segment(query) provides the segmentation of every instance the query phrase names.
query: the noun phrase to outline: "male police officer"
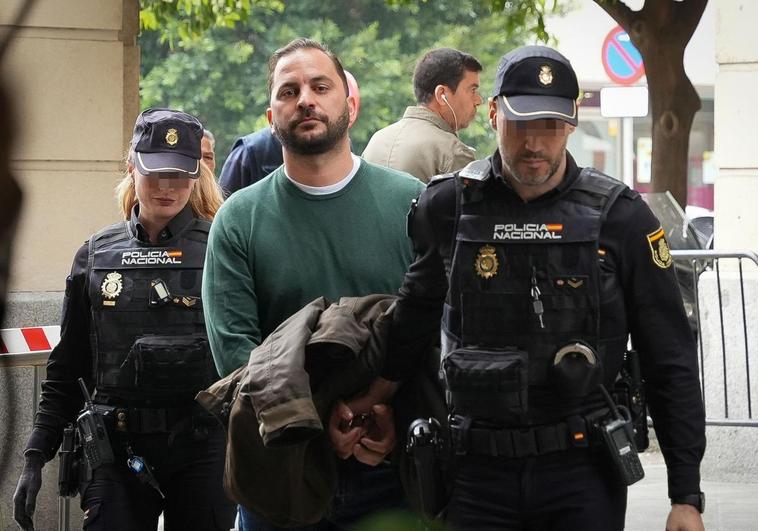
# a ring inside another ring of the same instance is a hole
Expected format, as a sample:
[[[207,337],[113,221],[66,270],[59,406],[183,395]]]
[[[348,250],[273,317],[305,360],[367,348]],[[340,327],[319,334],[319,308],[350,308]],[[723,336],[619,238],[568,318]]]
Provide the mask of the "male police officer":
[[[703,497],[699,486],[699,465],[705,446],[703,405],[700,396],[694,343],[683,309],[666,240],[659,223],[637,193],[591,168],[580,169],[566,149],[567,139],[577,124],[578,80],[568,60],[553,49],[528,45],[504,55],[499,65],[488,115],[498,135],[498,150],[489,158],[471,163],[458,173],[434,180],[421,196],[409,224],[417,255],[405,278],[394,315],[389,356],[383,373],[366,396],[349,404],[354,413],[366,409],[368,403],[387,396],[417,366],[415,353],[435,336],[442,320],[442,361],[451,416],[451,437],[456,453],[457,472],[447,514],[450,524],[467,529],[623,529],[627,486],[640,476],[634,462],[635,450],[624,431],[611,429],[619,419],[606,392],[620,371],[629,333],[639,354],[656,431],[667,464],[672,508],[666,529],[702,530]],[[616,453],[613,462],[604,447]]]

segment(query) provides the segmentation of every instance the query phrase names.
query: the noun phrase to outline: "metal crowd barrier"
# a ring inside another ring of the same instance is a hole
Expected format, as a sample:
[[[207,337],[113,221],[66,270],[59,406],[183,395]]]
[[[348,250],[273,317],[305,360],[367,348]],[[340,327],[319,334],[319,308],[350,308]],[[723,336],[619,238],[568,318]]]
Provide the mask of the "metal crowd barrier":
[[[701,388],[708,425],[723,426],[758,427],[758,419],[754,419],[752,408],[754,379],[751,386],[751,371],[756,371],[756,360],[751,360],[751,348],[755,349],[756,332],[751,330],[758,322],[758,311],[750,311],[746,296],[745,269],[751,263],[758,268],[758,253],[747,251],[694,250],[672,250],[671,253],[677,264],[680,283],[685,291],[688,286],[693,290],[694,315],[696,323]],[[691,275],[692,284],[688,285],[681,277],[682,273]],[[708,305],[702,304],[707,297]],[[707,289],[707,293],[702,293],[703,287]],[[708,279],[709,283],[703,283],[704,278]],[[709,318],[704,322],[706,312]]]
[[[51,350],[41,350],[41,351],[18,353],[0,353],[0,370],[4,369],[22,367],[31,367],[33,370],[33,385],[34,391],[32,403],[32,417],[36,415],[39,399],[41,393],[42,369],[46,366]],[[69,521],[70,519],[70,499],[58,497],[58,531],[70,531]],[[57,466],[57,458],[53,461]]]

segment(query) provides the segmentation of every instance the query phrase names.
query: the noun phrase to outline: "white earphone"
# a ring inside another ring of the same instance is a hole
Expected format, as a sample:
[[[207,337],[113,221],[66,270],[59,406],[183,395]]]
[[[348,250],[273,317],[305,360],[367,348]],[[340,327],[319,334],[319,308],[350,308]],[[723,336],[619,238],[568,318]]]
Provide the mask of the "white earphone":
[[[447,97],[445,93],[442,93],[441,97],[442,99],[451,111],[453,115],[454,119],[455,126],[454,129],[454,133],[457,137],[458,126],[458,123],[456,114],[454,110],[450,104],[449,103]]]

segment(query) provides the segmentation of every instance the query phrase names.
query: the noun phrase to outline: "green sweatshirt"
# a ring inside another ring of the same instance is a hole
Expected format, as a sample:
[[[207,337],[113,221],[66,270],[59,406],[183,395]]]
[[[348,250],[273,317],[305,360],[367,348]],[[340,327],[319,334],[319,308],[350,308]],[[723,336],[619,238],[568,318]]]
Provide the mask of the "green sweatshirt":
[[[288,180],[281,167],[266,178],[232,195],[223,205],[214,220],[209,237],[203,280],[203,302],[207,329],[216,366],[222,377],[247,363],[251,351],[282,322],[306,304],[320,296],[335,300],[343,296],[359,296],[374,293],[396,293],[413,256],[412,245],[406,234],[405,221],[411,203],[425,186],[409,175],[361,161],[361,166],[346,187],[332,194],[319,196],[305,193]]]

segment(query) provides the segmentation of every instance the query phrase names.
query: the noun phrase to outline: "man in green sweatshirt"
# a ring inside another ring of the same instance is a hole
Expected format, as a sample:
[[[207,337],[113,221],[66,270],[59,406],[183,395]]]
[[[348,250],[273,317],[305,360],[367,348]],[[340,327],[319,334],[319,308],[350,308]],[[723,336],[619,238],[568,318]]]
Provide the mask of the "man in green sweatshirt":
[[[348,95],[346,76],[338,59],[321,44],[307,39],[297,39],[272,54],[269,64],[270,107],[267,112],[273,132],[283,145],[284,164],[266,178],[233,195],[218,212],[209,237],[203,284],[204,309],[213,356],[220,374],[226,375],[247,362],[252,350],[283,321],[319,295],[335,300],[342,296],[358,296],[373,293],[395,293],[414,254],[405,230],[405,219],[412,200],[419,195],[424,185],[409,175],[370,164],[351,153],[347,131],[356,116],[354,99]],[[401,505],[402,492],[393,471],[383,465],[373,468],[363,463],[375,464],[392,448],[389,441],[362,438],[356,446],[355,457],[340,462],[340,487],[330,519],[306,529],[340,529],[368,513]],[[240,507],[241,530],[275,528],[250,510]],[[359,485],[372,485],[369,492]]]

